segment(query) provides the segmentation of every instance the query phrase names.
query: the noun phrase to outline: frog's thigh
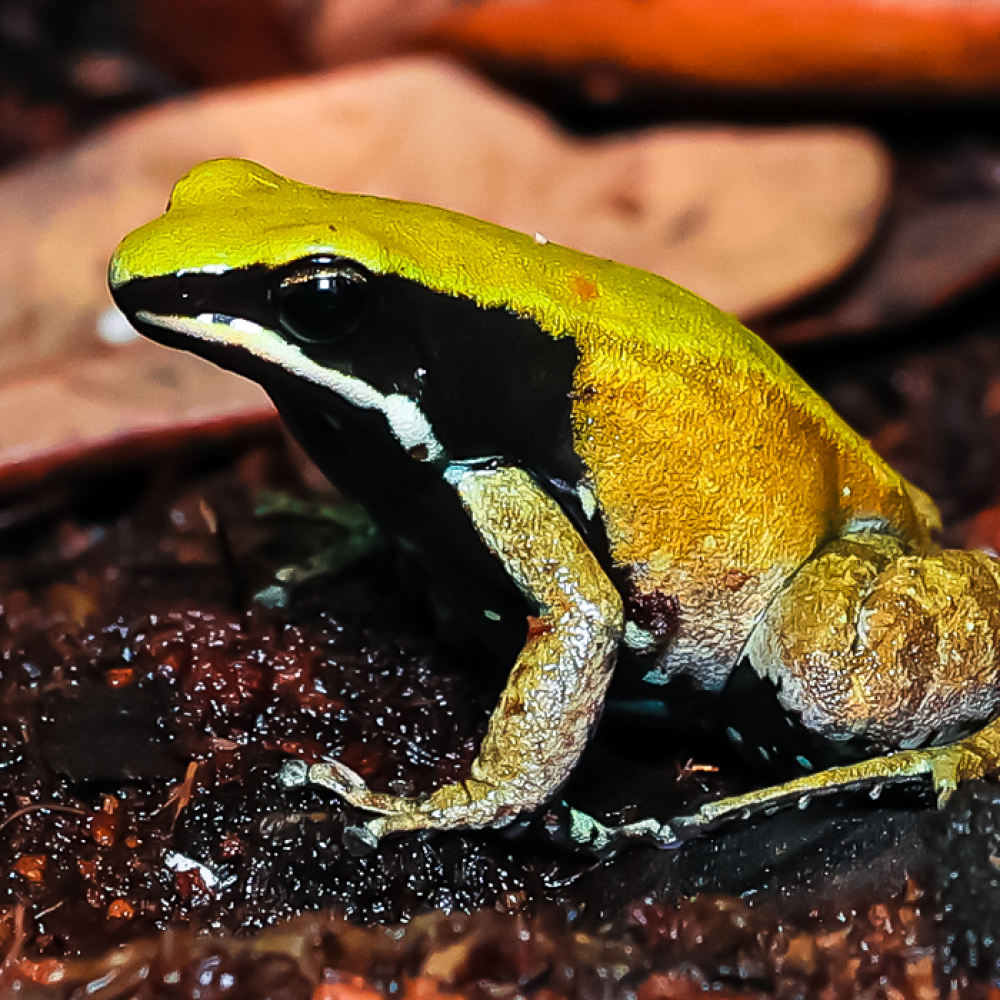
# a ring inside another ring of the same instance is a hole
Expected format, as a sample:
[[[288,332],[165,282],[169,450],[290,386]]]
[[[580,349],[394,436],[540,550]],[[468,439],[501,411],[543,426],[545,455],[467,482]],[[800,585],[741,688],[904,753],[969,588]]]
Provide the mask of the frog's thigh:
[[[1000,564],[983,553],[949,550],[920,555],[892,536],[861,532],[833,542],[801,568],[771,606],[752,636],[747,652],[758,672],[775,680],[784,707],[799,713],[806,726],[834,740],[860,737],[877,751],[901,748],[887,756],[821,772],[772,789],[715,803],[702,810],[701,819],[714,820],[730,813],[858,783],[904,779],[928,773],[943,800],[959,781],[1000,767],[1000,723],[992,722],[961,742],[919,750],[910,748],[944,741],[997,714],[1000,703]]]
[[[376,836],[393,830],[494,825],[542,803],[563,783],[578,760],[604,701],[623,624],[621,599],[597,561],[558,505],[523,470],[507,467],[484,469],[456,466],[448,474],[480,536],[528,598],[541,608],[497,705],[468,780],[445,786],[424,799],[398,797],[370,792],[346,770],[334,764],[311,769],[311,778],[334,788],[355,805],[385,814],[367,825]]]

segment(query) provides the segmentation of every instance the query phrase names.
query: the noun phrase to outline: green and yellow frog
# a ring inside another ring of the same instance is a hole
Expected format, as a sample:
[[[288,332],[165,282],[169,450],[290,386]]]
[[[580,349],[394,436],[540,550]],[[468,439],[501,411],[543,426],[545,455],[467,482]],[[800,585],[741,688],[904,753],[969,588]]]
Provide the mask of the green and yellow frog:
[[[702,689],[720,689],[742,659],[775,685],[783,708],[833,744],[860,740],[874,757],[703,807],[687,825],[859,783],[929,775],[941,800],[962,780],[1000,766],[1000,563],[982,552],[942,550],[931,540],[939,518],[931,500],[891,468],[767,346],[732,317],[661,277],[438,208],[322,190],[294,182],[251,162],[229,159],[200,164],[176,184],[166,214],[126,236],[110,263],[114,299],[139,331],[166,345],[186,349],[258,381],[321,470],[405,545],[426,554],[435,576],[485,632],[518,629],[520,647],[468,777],[421,798],[373,790],[336,760],[311,766],[307,775],[373,815],[366,832],[372,840],[394,831],[499,826],[551,799],[574,769],[601,712],[621,646],[651,685],[686,674]],[[577,838],[600,843],[608,831],[577,814]],[[632,828],[671,843],[676,829],[647,821]]]

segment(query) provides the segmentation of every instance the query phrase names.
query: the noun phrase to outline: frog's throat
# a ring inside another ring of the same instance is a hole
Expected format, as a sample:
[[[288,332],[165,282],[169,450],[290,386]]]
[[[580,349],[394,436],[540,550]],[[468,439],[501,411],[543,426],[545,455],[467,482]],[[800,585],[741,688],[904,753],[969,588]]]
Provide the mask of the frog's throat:
[[[207,313],[192,317],[180,315],[163,315],[141,310],[136,313],[136,319],[206,343],[241,349],[258,358],[297,377],[329,390],[358,409],[377,410],[383,414],[394,436],[405,451],[422,461],[433,462],[445,455],[429,421],[415,400],[401,394],[383,394],[367,382],[316,362],[274,331],[243,318]]]

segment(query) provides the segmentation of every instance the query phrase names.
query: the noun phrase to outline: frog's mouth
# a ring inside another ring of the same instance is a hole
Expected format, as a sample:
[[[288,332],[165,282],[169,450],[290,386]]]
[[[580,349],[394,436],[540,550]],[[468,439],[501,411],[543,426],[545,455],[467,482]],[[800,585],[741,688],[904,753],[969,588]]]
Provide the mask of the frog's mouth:
[[[267,275],[248,273],[267,269],[253,268],[221,275],[203,274],[134,280],[111,290],[117,305],[139,332],[166,346],[187,350],[250,378],[268,388],[280,372],[286,377],[281,381],[324,388],[357,409],[381,412],[403,450],[422,461],[437,462],[445,452],[425,414],[415,400],[400,393],[384,393],[363,379],[311,357],[279,332],[277,311],[260,288]]]

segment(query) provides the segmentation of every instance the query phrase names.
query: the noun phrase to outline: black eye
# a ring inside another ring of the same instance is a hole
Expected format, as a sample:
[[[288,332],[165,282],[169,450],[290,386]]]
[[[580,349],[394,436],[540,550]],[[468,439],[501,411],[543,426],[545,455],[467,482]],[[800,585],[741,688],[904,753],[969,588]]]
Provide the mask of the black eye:
[[[355,331],[370,312],[372,293],[367,273],[356,264],[334,260],[316,260],[299,265],[282,279],[276,293],[281,328],[297,341],[305,345],[319,346],[336,343]]]

